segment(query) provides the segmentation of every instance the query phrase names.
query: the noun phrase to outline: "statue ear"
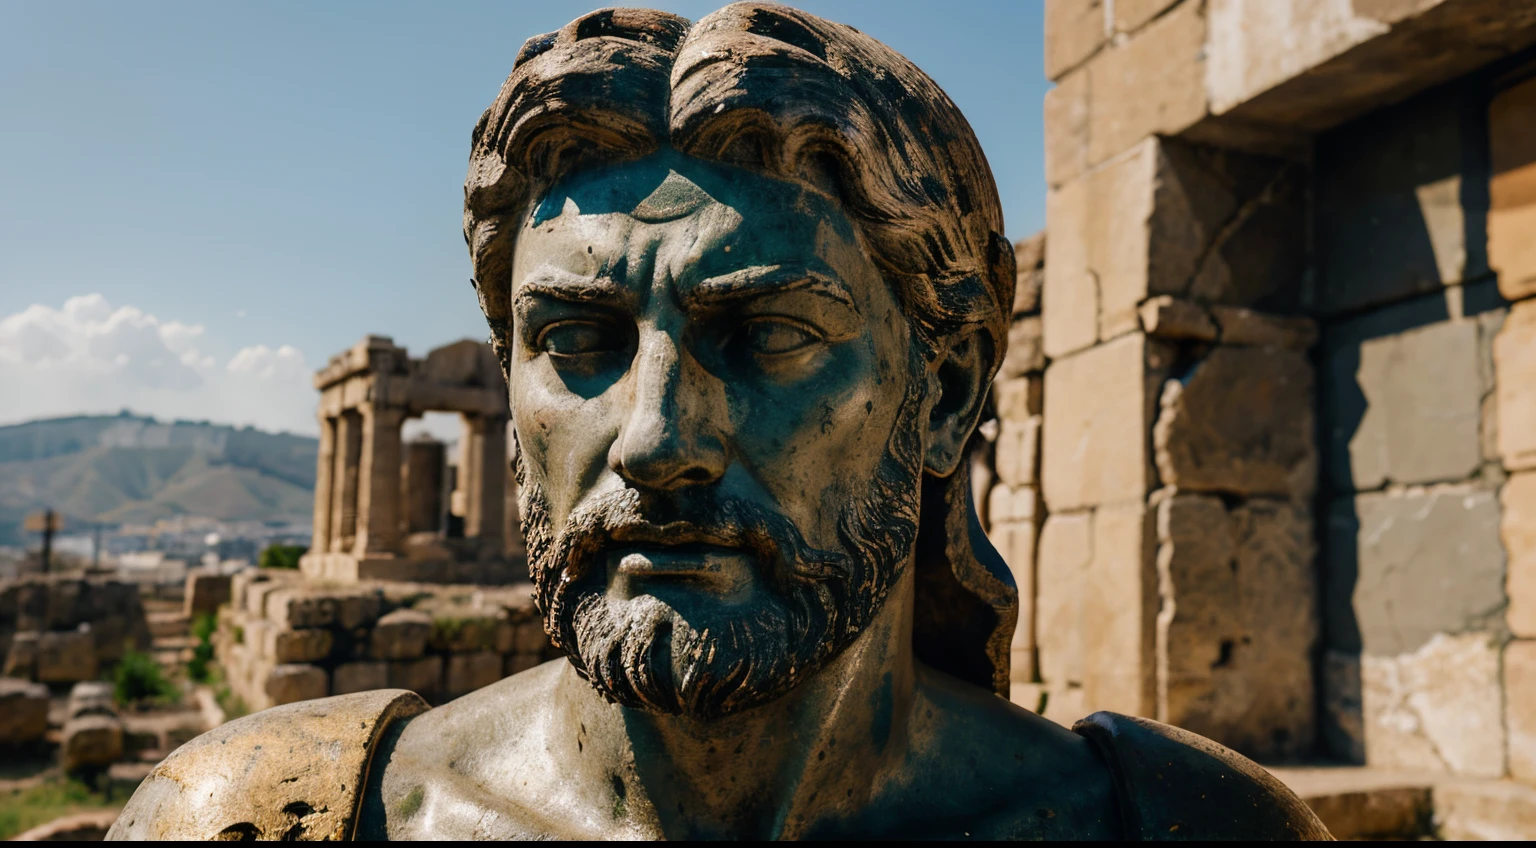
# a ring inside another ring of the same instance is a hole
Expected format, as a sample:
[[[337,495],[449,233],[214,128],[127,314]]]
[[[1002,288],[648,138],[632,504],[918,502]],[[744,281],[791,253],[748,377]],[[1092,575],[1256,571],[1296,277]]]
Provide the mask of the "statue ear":
[[[947,477],[954,472],[964,454],[964,449],[983,409],[994,359],[992,340],[982,328],[972,327],[948,341],[948,345],[940,351],[934,370],[929,375],[931,405],[929,409],[924,469],[936,477]]]

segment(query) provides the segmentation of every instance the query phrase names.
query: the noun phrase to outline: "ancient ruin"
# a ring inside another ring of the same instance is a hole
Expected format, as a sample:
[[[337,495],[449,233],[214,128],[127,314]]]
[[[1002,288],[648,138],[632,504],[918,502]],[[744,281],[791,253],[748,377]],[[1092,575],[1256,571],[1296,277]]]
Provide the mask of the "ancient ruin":
[[[509,481],[506,390],[498,361],[487,345],[467,340],[441,347],[416,360],[385,336],[370,336],[333,358],[314,378],[319,393],[320,444],[317,469],[313,542],[300,567],[308,577],[327,581],[389,580],[497,584],[527,579]],[[402,442],[402,424],[429,412],[457,412],[464,423],[455,484],[448,487],[443,444],[431,440]]]

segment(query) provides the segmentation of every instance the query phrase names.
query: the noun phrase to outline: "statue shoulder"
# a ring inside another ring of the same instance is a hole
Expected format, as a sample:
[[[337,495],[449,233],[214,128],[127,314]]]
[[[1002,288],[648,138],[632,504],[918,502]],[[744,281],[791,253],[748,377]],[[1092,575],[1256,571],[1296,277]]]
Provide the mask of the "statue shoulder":
[[[1100,711],[1078,722],[1072,729],[1094,743],[1113,772],[1126,837],[1144,840],[1326,840],[1332,838],[1317,816],[1285,785],[1251,760],[1202,736],[1151,720]]]
[[[269,709],[222,725],[183,745],[151,772],[127,804],[106,838],[114,840],[343,839],[351,837],[360,798],[374,750],[391,722],[424,713],[429,706],[416,694],[402,690],[380,690],[301,702]]]

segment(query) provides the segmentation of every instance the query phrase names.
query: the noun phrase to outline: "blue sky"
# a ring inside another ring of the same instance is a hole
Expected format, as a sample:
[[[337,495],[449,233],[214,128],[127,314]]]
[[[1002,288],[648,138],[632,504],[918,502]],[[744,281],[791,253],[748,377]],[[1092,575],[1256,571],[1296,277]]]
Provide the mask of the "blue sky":
[[[556,29],[598,2],[221,2],[6,0],[0,11],[0,423],[74,412],[136,411],[307,431],[314,401],[306,373],[369,331],[390,335],[416,352],[463,337],[484,338],[459,226],[469,131],[502,83],[524,38]],[[1041,4],[1036,0],[802,0],[797,6],[862,29],[907,55],[945,88],[974,126],[999,182],[1010,238],[1026,236],[1044,225]],[[649,4],[697,19],[721,3],[660,1]]]

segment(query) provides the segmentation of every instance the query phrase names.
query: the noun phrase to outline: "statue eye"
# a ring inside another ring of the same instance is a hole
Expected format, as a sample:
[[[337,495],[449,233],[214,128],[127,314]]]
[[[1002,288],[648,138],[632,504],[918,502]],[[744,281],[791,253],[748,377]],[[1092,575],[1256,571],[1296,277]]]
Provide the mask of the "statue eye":
[[[537,346],[541,351],[557,357],[570,357],[615,351],[623,344],[620,334],[593,322],[581,321],[561,321],[546,328],[539,336]]]
[[[756,355],[772,356],[795,353],[816,342],[818,337],[794,324],[780,320],[763,319],[750,322],[744,326],[741,332],[743,341],[748,351]]]

